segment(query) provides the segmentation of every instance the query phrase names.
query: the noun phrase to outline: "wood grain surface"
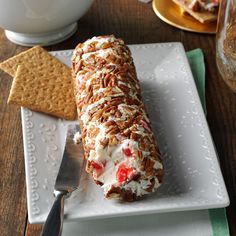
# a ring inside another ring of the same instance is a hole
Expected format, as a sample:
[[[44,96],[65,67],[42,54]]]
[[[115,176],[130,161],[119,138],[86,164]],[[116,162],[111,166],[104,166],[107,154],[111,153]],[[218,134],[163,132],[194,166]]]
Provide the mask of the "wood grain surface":
[[[220,163],[231,201],[230,207],[227,208],[227,214],[231,235],[236,236],[236,123],[236,95],[227,87],[218,73],[215,62],[215,39],[214,35],[208,35],[192,33],[180,30],[168,25],[160,20],[154,13],[150,4],[146,4],[142,3],[137,0],[97,0],[86,14],[78,21],[79,27],[77,32],[69,39],[61,43],[45,48],[48,50],[61,50],[74,48],[78,43],[96,35],[113,34],[124,39],[127,44],[169,42],[178,41],[182,42],[186,50],[201,48],[205,54],[206,72],[206,89],[207,119],[219,157]],[[1,152],[0,159],[0,235],[5,236],[25,235],[30,236],[40,236],[41,225],[30,225],[27,220],[26,192],[25,183],[24,163],[22,133],[20,111],[18,107],[12,106],[6,104],[11,84],[11,77],[0,70],[0,148]],[[28,48],[17,46],[6,39],[4,31],[0,29],[0,62]]]

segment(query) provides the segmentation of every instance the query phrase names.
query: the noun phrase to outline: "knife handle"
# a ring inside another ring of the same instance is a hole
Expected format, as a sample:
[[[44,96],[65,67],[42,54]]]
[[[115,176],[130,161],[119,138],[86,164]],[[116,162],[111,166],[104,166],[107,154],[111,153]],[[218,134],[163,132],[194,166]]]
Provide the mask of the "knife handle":
[[[62,232],[63,223],[64,215],[64,199],[68,192],[64,191],[54,191],[55,196],[56,198],[52,207],[47,218],[42,230],[41,236],[60,236]]]

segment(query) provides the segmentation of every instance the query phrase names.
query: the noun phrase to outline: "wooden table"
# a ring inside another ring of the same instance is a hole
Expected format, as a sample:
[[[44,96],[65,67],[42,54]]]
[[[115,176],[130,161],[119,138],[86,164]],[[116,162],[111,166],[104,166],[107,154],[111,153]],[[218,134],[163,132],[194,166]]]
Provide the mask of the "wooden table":
[[[180,30],[168,25],[157,18],[152,9],[151,4],[147,4],[141,3],[137,0],[96,0],[89,11],[83,18],[79,20],[79,28],[77,33],[72,37],[64,42],[47,48],[49,50],[56,50],[71,49],[75,47],[77,43],[95,35],[114,34],[124,39],[127,44],[151,43],[179,41],[183,43],[186,50],[198,48],[202,48],[205,55],[206,69],[206,88],[207,118],[219,157],[222,170],[230,196],[231,204],[227,209],[227,214],[231,235],[236,235],[236,121],[236,96],[228,88],[218,74],[215,62],[215,39],[214,35],[206,35],[187,32]],[[26,191],[24,164],[23,144],[20,111],[18,107],[6,105],[7,100],[11,84],[11,80],[9,76],[1,71],[0,76],[0,146],[1,153],[0,160],[0,228],[2,236],[31,235],[39,235],[41,226],[34,225],[30,225],[27,220]],[[5,36],[3,30],[0,30],[0,62],[26,49],[25,47],[18,46],[8,41]]]

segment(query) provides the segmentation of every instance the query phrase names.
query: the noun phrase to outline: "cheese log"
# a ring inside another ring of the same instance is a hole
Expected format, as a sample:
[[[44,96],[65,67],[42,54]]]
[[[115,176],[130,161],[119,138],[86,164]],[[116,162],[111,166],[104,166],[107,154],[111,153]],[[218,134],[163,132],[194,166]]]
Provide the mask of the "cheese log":
[[[102,186],[106,198],[116,198],[127,201],[132,201],[145,194],[153,192],[160,186],[163,176],[163,166],[161,161],[159,149],[156,143],[153,132],[142,101],[140,87],[132,57],[129,49],[122,40],[111,36],[104,36],[94,37],[85,42],[77,45],[74,51],[72,59],[72,73],[75,84],[75,91],[78,115],[80,124],[82,131],[82,137],[87,165],[86,169],[92,176],[96,183]]]

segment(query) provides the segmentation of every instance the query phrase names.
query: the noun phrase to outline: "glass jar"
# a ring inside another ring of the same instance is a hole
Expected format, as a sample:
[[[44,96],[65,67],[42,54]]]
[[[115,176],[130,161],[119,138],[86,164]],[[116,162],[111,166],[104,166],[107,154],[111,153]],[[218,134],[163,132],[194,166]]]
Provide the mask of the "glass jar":
[[[236,0],[221,0],[219,11],[218,20],[218,24],[216,36],[216,61],[218,69],[222,77],[226,83],[231,89],[232,91],[236,93]]]

